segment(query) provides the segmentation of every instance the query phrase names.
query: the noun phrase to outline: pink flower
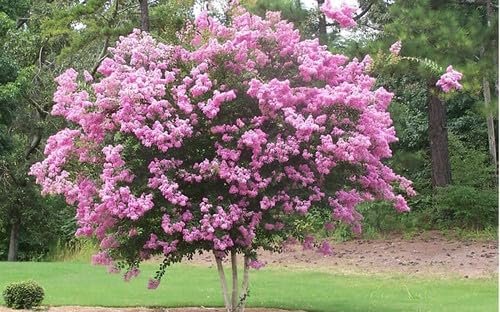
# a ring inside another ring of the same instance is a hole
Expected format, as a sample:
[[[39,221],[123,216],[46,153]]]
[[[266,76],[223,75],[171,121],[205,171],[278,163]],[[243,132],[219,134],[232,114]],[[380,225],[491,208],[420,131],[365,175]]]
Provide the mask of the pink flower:
[[[438,81],[437,80],[436,86],[441,87],[442,90],[447,93],[451,91],[452,90],[458,90],[462,89],[462,85],[458,82],[462,79],[463,74],[453,69],[454,68],[450,65],[446,68],[446,73],[443,74]]]
[[[329,242],[325,241],[323,241],[318,250],[318,252],[319,252],[326,256],[329,256],[333,254],[333,251]]]
[[[335,228],[335,224],[332,222],[326,222],[324,226],[326,231],[330,232],[334,230]]]
[[[315,241],[315,239],[313,236],[309,235],[306,235],[304,239],[302,245],[304,250],[309,250],[313,249]]]
[[[112,274],[116,274],[120,272],[120,268],[116,265],[114,264],[110,264],[108,267],[108,273]]]
[[[356,26],[356,22],[353,18],[354,13],[357,11],[357,7],[350,6],[343,4],[340,6],[334,5],[332,0],[326,0],[320,9],[325,15],[325,16],[334,20],[340,25],[340,27],[346,28],[350,28]]]
[[[109,254],[106,252],[100,252],[92,256],[92,264],[97,265],[108,265],[112,264],[112,260],[113,261]]]
[[[133,278],[138,276],[140,274],[140,270],[136,267],[132,267],[134,268],[130,268],[124,275],[124,280],[128,282],[129,281]]]
[[[266,265],[266,264],[267,263],[256,260],[250,260],[249,263],[250,268],[252,268],[258,270]]]
[[[402,46],[402,42],[398,40],[399,41],[394,42],[391,46],[389,50],[393,56],[398,56],[401,50]]]
[[[160,284],[160,280],[156,279],[152,279],[150,278],[148,282],[147,288],[152,290],[157,288],[159,285]]]
[[[84,80],[87,82],[92,82],[94,79],[92,75],[86,70],[85,69],[83,73],[84,75]]]

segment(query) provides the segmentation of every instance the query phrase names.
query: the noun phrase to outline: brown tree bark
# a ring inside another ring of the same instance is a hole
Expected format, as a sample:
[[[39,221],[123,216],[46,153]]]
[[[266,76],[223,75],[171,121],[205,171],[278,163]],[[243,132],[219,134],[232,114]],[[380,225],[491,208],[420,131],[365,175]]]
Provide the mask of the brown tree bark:
[[[327,44],[326,43],[327,35],[327,25],[325,16],[320,10],[319,16],[319,17],[318,38],[320,43],[323,45]],[[321,7],[324,4],[325,0],[317,0],[318,5],[318,9],[319,11]]]
[[[148,0],[139,0],[140,7],[141,25],[141,30],[144,31],[149,32],[150,28],[149,11]]]
[[[18,218],[15,218],[12,223],[11,226],[9,245],[9,247],[7,261],[16,261],[18,257],[19,236],[20,228],[20,223]]]
[[[450,184],[452,180],[451,169],[448,146],[448,137],[446,111],[446,106],[433,91],[434,87],[431,87],[431,93],[428,100],[428,114],[429,130],[428,128],[431,156],[432,178],[432,187],[442,187]]]

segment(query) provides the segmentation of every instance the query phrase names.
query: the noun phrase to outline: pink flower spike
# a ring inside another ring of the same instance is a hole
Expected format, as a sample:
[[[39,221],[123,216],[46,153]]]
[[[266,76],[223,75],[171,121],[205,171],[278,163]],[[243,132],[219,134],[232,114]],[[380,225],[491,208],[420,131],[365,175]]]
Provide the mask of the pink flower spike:
[[[401,50],[402,46],[402,42],[398,40],[399,41],[394,42],[391,46],[389,50],[393,56],[398,56]]]
[[[446,73],[443,74],[438,81],[437,80],[436,86],[440,87],[445,93],[447,93],[453,90],[458,90],[462,89],[462,85],[458,82],[462,79],[463,74],[453,69],[452,65],[449,65],[446,70]]]
[[[150,278],[148,282],[147,288],[151,290],[157,289],[158,285],[159,287],[160,281],[161,280],[156,279],[152,279]]]

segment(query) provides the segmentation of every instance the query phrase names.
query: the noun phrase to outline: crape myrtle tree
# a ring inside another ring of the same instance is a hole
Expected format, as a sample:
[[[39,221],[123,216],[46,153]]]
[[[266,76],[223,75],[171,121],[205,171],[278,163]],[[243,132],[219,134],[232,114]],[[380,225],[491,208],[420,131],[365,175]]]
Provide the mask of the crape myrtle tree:
[[[139,262],[158,255],[165,257],[156,275],[149,280],[148,288],[156,288],[167,266],[204,251],[214,252],[227,311],[244,310],[249,287],[248,270],[262,265],[257,258],[257,249],[281,251],[283,244],[296,240],[325,254],[333,253],[327,241],[316,241],[295,223],[313,212],[325,215],[324,226],[329,229],[341,222],[350,225],[354,231],[360,232],[362,216],[356,210],[357,205],[365,201],[385,200],[393,203],[397,211],[409,211],[404,195],[414,195],[410,181],[396,174],[384,162],[391,154],[390,143],[398,140],[387,109],[393,95],[383,88],[374,89],[375,80],[366,73],[372,62],[368,56],[361,61],[330,53],[316,40],[302,40],[292,24],[282,20],[279,13],[268,12],[263,19],[234,6],[228,14],[229,21],[223,24],[203,13],[180,34],[185,44],[176,46],[159,43],[146,32],[136,30],[127,37],[122,37],[99,66],[95,76],[70,69],[58,77],[52,115],[63,117],[69,125],[47,140],[44,160],[32,166],[31,171],[44,194],[62,194],[68,203],[77,207],[78,235],[95,236],[100,242],[100,252],[93,257],[93,262],[108,266],[111,272],[123,270],[126,281],[139,273]],[[351,25],[352,10],[336,10],[326,6],[325,13],[342,25]],[[231,263],[231,293],[228,287],[222,262],[227,257]],[[237,272],[237,254],[243,254],[243,282],[240,290]]]

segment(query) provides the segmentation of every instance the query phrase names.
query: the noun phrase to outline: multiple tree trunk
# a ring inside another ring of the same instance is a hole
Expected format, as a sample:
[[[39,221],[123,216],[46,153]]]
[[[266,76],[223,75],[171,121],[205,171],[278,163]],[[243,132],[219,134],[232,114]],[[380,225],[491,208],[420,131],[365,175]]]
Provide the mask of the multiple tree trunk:
[[[230,296],[226,277],[221,257],[214,252],[216,262],[222,290],[225,306],[227,312],[244,312],[246,303],[248,297],[249,283],[249,264],[250,260],[248,256],[244,255],[243,278],[241,289],[241,296],[239,296],[240,291],[239,286],[237,267],[237,254],[235,250],[231,250],[230,256],[231,266],[231,279],[232,283],[231,294]]]

